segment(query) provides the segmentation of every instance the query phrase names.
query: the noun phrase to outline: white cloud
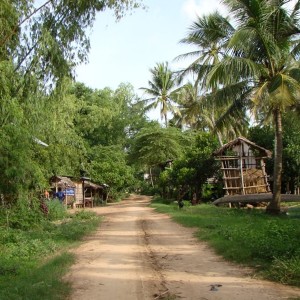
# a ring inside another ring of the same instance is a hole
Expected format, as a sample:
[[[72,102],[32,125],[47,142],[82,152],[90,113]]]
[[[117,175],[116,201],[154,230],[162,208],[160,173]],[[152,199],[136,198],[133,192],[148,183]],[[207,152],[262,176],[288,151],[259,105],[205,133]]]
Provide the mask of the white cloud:
[[[226,15],[226,10],[223,5],[221,5],[219,0],[185,0],[185,1],[182,7],[182,10],[188,19],[193,20],[195,19],[197,15],[199,16],[206,15],[213,12],[217,10],[224,15]]]

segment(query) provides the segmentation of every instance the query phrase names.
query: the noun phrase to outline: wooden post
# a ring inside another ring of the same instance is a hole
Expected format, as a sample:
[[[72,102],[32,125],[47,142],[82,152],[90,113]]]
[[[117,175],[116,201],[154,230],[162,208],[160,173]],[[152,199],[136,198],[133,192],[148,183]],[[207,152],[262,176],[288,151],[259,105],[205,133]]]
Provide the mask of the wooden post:
[[[82,180],[82,187],[83,201],[83,208],[85,208],[85,192],[84,181],[84,177]]]
[[[67,202],[68,204],[67,199],[67,187],[65,183],[65,199],[64,199],[66,210],[67,208]]]
[[[240,169],[241,183],[242,189],[241,191],[244,196],[245,192],[244,184],[243,169],[243,154],[242,143],[240,146],[239,156],[240,154]]]

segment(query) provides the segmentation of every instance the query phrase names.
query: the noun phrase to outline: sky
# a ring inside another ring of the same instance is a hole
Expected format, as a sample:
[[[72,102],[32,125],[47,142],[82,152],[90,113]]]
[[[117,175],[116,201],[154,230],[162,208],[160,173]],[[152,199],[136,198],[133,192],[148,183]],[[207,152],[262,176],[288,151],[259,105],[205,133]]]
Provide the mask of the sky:
[[[88,86],[95,89],[101,89],[105,87],[116,89],[120,83],[131,83],[138,95],[141,95],[140,87],[148,87],[148,81],[152,79],[149,69],[154,67],[159,62],[164,62],[168,61],[172,70],[177,70],[187,66],[189,61],[174,62],[174,58],[178,55],[189,52],[195,49],[179,43],[180,40],[186,36],[188,29],[196,18],[196,15],[201,15],[206,14],[220,8],[219,0],[143,0],[143,3],[148,7],[146,10],[138,9],[127,15],[119,21],[116,22],[112,12],[106,11],[98,14],[92,30],[89,34],[90,35],[91,47],[89,55],[89,62],[84,65],[80,65],[76,70],[76,80],[84,83]]]

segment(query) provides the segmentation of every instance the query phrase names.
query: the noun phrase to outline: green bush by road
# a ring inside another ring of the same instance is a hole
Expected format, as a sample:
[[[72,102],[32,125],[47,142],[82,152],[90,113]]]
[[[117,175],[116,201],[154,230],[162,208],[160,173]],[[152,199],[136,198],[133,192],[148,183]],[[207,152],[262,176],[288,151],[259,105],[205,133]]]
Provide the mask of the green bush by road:
[[[52,210],[47,216],[43,215],[40,209],[33,206],[29,209],[11,210],[8,215],[7,209],[0,211],[0,249],[1,253],[0,260],[0,299],[27,300],[51,300],[64,299],[70,291],[68,283],[62,281],[62,277],[66,273],[67,269],[74,261],[73,255],[67,251],[71,246],[75,244],[84,236],[96,228],[100,222],[100,218],[93,213],[82,211],[75,214],[68,214],[62,206],[51,203],[48,209]]]

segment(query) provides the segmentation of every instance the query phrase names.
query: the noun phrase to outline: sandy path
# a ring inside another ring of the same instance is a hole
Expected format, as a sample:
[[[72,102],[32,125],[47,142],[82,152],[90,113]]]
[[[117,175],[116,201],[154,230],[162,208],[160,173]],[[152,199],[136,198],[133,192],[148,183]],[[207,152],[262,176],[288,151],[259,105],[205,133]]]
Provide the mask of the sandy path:
[[[106,218],[96,233],[85,240],[81,246],[75,250],[77,257],[77,262],[66,276],[66,280],[70,281],[73,287],[72,300],[102,300],[169,299],[209,299],[244,300],[289,299],[300,297],[300,290],[287,287],[269,282],[252,279],[248,276],[246,270],[225,262],[211,251],[205,244],[197,241],[193,236],[193,230],[181,226],[172,222],[168,216],[156,213],[153,209],[148,207],[149,198],[141,196],[132,196],[131,198],[120,203],[93,209]]]

